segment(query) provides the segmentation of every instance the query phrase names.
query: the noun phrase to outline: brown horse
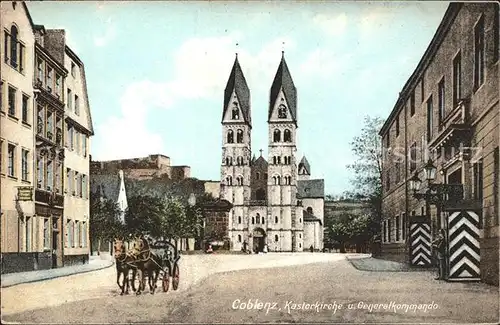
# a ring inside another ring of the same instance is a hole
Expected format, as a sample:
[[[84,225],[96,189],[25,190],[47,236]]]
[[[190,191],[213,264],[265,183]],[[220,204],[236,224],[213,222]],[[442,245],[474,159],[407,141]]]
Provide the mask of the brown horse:
[[[148,282],[151,294],[154,294],[156,287],[158,277],[162,268],[161,263],[161,259],[156,255],[151,252],[149,244],[147,240],[142,236],[138,236],[140,237],[136,237],[133,248],[136,253],[136,259],[135,264],[139,271],[140,277],[140,281],[139,287],[135,294],[139,295],[145,288],[145,275],[148,274]]]
[[[135,293],[136,289],[134,283],[135,275],[136,277],[137,267],[134,263],[136,259],[131,254],[127,254],[125,244],[123,238],[118,238],[114,240],[114,249],[115,261],[117,273],[117,283],[121,291],[120,295],[127,294],[129,293],[129,282],[132,282],[132,289]],[[131,270],[132,272],[132,281],[129,281],[129,276]],[[123,279],[120,285],[120,277],[123,273]]]

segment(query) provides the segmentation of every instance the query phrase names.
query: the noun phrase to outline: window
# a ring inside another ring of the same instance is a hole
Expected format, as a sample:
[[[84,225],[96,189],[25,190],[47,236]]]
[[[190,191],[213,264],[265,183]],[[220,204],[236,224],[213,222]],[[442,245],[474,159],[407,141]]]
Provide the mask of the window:
[[[238,216],[238,224],[241,224],[242,222],[242,217],[240,216]]]
[[[18,45],[18,31],[17,27],[13,25],[11,28],[10,33],[10,65],[15,68],[17,68],[18,60],[17,43]]]
[[[227,176],[226,181],[227,185],[232,185],[232,176]]]
[[[87,175],[82,175],[82,198],[87,199],[88,197],[88,190],[87,179]]]
[[[82,144],[83,154],[85,158],[87,155],[87,136],[86,134],[82,134]]]
[[[395,224],[396,230],[396,241],[399,241],[400,239],[400,216],[396,216]]]
[[[415,95],[414,91],[413,91],[410,96],[410,114],[412,117],[415,113]]]
[[[255,224],[255,217],[252,217],[251,222],[253,224]]]
[[[284,132],[284,142],[292,142],[291,135],[291,131],[289,129],[285,129]]]
[[[70,220],[68,220],[66,221],[65,230],[65,247],[70,247],[70,235],[69,237],[70,229]]]
[[[82,224],[82,247],[87,247],[87,223],[84,221]]]
[[[438,116],[439,126],[441,130],[441,125],[445,116],[445,81],[444,76],[439,83],[438,86],[438,103],[439,109]]]
[[[74,133],[75,140],[76,152],[79,154],[81,154],[81,133],[79,131],[75,130]]]
[[[406,214],[404,213],[402,213],[402,240],[405,240],[406,238],[407,222],[406,218]]]
[[[307,213],[308,213],[312,215],[313,214],[313,210],[312,207],[309,207],[306,209]]]
[[[46,188],[48,191],[52,191],[53,190],[54,172],[54,164],[52,160],[48,160],[47,162],[46,173]]]
[[[72,193],[73,189],[73,184],[72,179],[73,181],[72,172],[70,168],[66,168],[66,185],[67,193]]]
[[[37,78],[39,82],[43,85],[44,83],[45,78],[44,75],[44,61],[39,58],[37,60]]]
[[[80,223],[79,221],[75,221],[75,247],[80,247],[81,243],[80,242]]]
[[[44,187],[44,175],[45,171],[44,166],[44,158],[39,155],[37,158],[37,188],[41,188],[40,189]]]
[[[71,111],[72,111],[72,94],[70,89],[68,87],[67,92],[67,109]]]
[[[278,220],[278,216],[275,216],[275,223],[278,223],[279,219]]]
[[[29,122],[28,118],[29,114],[29,97],[23,94],[22,97],[22,122],[28,124]]]
[[[383,225],[382,223],[383,231],[383,242],[387,242],[387,220],[384,220]]]
[[[259,180],[260,178],[260,174],[258,171],[256,174],[256,180]]]
[[[63,174],[62,169],[62,165],[61,161],[58,161],[56,165],[55,172],[55,188],[57,193],[62,193],[62,181],[63,183],[62,176]]]
[[[4,54],[5,62],[8,63],[9,61],[9,44],[10,36],[8,32],[6,31],[4,31]]]
[[[232,157],[226,157],[226,164],[227,166],[231,166],[232,164]]]
[[[281,140],[281,134],[280,130],[276,129],[274,130],[273,141],[276,142],[280,142]]]
[[[429,142],[431,140],[433,131],[433,108],[432,97],[431,95],[427,102],[427,141]]]
[[[56,83],[55,92],[57,97],[60,98],[61,96],[61,76],[58,74],[56,74]]]
[[[256,222],[257,224],[261,223],[261,219],[259,213],[257,213],[256,216]]]
[[[401,163],[400,161],[396,161],[395,164],[395,183],[398,184],[400,182],[401,178]]]
[[[243,184],[243,178],[242,176],[238,176],[237,179],[237,184],[238,186],[242,186]]]
[[[474,90],[476,90],[483,84],[484,80],[485,57],[484,40],[484,16],[481,16],[479,20],[474,28]]]
[[[44,218],[44,250],[50,250],[51,243],[50,240],[50,218]]]
[[[16,113],[16,89],[12,87],[9,86],[8,89],[8,114],[13,117],[15,117]]]
[[[458,104],[458,103],[461,98],[461,88],[462,84],[461,77],[461,53],[459,52],[455,57],[453,61],[453,107],[455,108]]]
[[[240,129],[238,129],[237,132],[237,143],[243,143],[243,131]]]
[[[69,148],[72,150],[74,150],[74,132],[75,132],[73,127],[72,126],[68,126],[69,130]]]
[[[56,131],[55,140],[56,144],[61,145],[62,143],[62,120],[60,116],[56,116]]]
[[[424,80],[425,76],[424,78],[425,72],[423,76],[422,75],[421,86],[421,102],[423,103],[425,99],[425,84]]]
[[[15,177],[15,145],[12,144],[8,144],[8,176]]]
[[[69,225],[68,234],[68,247],[74,247],[74,225],[72,220],[68,220]]]
[[[53,89],[53,81],[54,83],[53,76],[53,69],[51,67],[47,67],[47,90],[51,93]]]
[[[242,239],[241,235],[238,235],[238,242],[241,242]]]
[[[78,115],[80,114],[79,105],[79,98],[76,94],[75,97],[75,114]]]
[[[474,199],[479,201],[482,205],[483,195],[483,159],[480,159],[480,160],[473,164],[473,189]]]
[[[399,113],[396,118],[396,124],[395,122],[396,126],[396,137],[400,136],[399,135],[399,126],[400,128],[399,119]]]
[[[43,135],[44,134],[45,124],[45,112],[43,107],[39,105],[37,107],[37,134]]]
[[[25,217],[25,246],[26,252],[30,252],[32,249],[32,233],[33,235],[32,228],[32,218],[30,217]]]
[[[287,115],[286,106],[285,106],[282,104],[281,104],[278,109],[278,118],[283,118],[283,119],[287,118]]]
[[[76,75],[76,66],[74,62],[71,62],[71,74],[74,78]]]
[[[421,139],[421,161],[423,164],[426,160],[427,156],[427,145],[424,134],[423,136],[422,134]]]
[[[239,108],[238,110],[237,102],[233,102],[234,106],[235,105],[232,110],[232,119],[234,120],[238,120],[239,118]]]
[[[410,172],[412,172],[416,170],[417,162],[417,147],[416,143],[413,143],[410,148]]]
[[[388,242],[391,242],[392,225],[392,220],[390,219],[387,220],[388,224]]]
[[[227,135],[227,143],[234,143],[234,134],[233,130],[228,130]]]
[[[28,165],[29,151],[24,149],[22,149],[22,180],[24,181],[28,181]]]
[[[48,111],[47,113],[46,130],[46,138],[52,141],[53,140],[54,122],[54,115],[52,112]]]
[[[74,175],[74,182],[72,194],[75,196],[79,195],[78,194],[79,186],[79,173],[75,171],[73,171]]]

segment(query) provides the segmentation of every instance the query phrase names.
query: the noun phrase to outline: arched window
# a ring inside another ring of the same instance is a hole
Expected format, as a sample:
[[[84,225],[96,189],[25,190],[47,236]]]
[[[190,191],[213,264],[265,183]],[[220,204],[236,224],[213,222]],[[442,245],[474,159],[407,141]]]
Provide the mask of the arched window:
[[[242,219],[240,215],[238,218],[238,224],[241,224],[242,223]]]
[[[275,176],[273,176],[273,179],[274,185],[277,185],[277,177]]]
[[[18,34],[18,30],[16,26],[12,25],[10,32],[11,36],[10,34],[11,39],[10,46],[11,54],[10,52],[11,65],[16,68],[17,68],[17,52]]]
[[[242,176],[238,176],[237,179],[237,185],[242,186],[243,184],[243,178]]]
[[[238,156],[237,159],[237,164],[238,166],[243,165],[243,158],[242,156]]]
[[[232,176],[227,176],[226,181],[227,185],[232,185]]]
[[[300,217],[299,219],[299,223],[302,223],[302,219]]]
[[[290,142],[292,141],[291,136],[291,131],[289,129],[285,129],[284,132],[284,142]]]
[[[307,207],[306,211],[308,212],[306,213],[313,214],[313,210],[312,207]]]
[[[275,223],[278,223],[278,216],[275,216]]]
[[[276,142],[280,142],[281,140],[281,131],[277,129],[274,130],[273,141]]]
[[[286,106],[285,106],[282,104],[281,104],[278,109],[278,117],[281,118],[287,118]]]
[[[299,244],[299,248],[303,247],[302,246],[300,242]]]
[[[234,120],[238,120],[239,118],[239,108],[238,110],[237,102],[233,102],[234,106],[235,105],[232,110],[232,119]]]
[[[227,143],[234,143],[234,134],[233,130],[229,130],[227,133]]]
[[[278,235],[275,235],[275,242],[278,242],[279,239]]]
[[[302,237],[301,233],[299,233],[299,239],[303,238]]]
[[[257,224],[261,223],[261,220],[260,215],[258,212],[256,215],[256,222]]]
[[[226,165],[228,165],[228,166],[232,165],[232,157],[226,157]]]
[[[273,156],[273,164],[277,164],[277,157],[275,156]]]
[[[242,235],[238,235],[238,242],[241,242],[242,237],[240,236]]]
[[[279,176],[277,176],[277,185],[281,185],[281,177]]]
[[[258,171],[256,174],[256,180],[259,180],[260,178],[260,174]]]
[[[237,131],[237,143],[243,143],[243,130],[239,129]]]
[[[260,189],[257,189],[256,194],[256,199],[259,200],[265,200],[265,192],[262,188],[258,188]]]
[[[250,223],[255,224],[255,217],[252,217],[252,222]]]

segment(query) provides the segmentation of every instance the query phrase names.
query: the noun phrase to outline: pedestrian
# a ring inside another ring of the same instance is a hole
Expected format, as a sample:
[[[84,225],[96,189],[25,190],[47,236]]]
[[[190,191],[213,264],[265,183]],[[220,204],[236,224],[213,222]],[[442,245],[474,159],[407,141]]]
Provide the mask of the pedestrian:
[[[263,250],[264,253],[267,253],[268,251],[268,246],[269,245],[265,244]]]
[[[432,243],[432,247],[435,249],[437,257],[438,263],[438,277],[434,279],[437,280],[444,280],[445,278],[445,262],[446,242],[445,231],[442,227],[438,233],[437,237],[436,238]]]
[[[247,252],[247,248],[248,244],[247,245],[246,239],[243,243],[242,251],[246,253]]]
[[[312,244],[310,247],[310,252],[314,252],[314,248]]]

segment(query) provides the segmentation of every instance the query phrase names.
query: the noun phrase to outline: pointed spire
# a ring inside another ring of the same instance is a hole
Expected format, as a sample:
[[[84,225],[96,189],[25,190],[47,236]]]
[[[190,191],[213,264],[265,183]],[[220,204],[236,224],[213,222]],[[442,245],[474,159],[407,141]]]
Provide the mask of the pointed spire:
[[[310,165],[305,156],[306,155],[304,155],[300,162],[298,166],[299,172],[300,174],[300,170],[303,166],[305,170],[305,175],[310,175]]]
[[[295,123],[297,123],[297,91],[292,78],[285,59],[284,56],[284,50],[283,50],[281,59],[274,79],[271,87],[268,117],[268,122],[272,115],[274,107],[279,96],[280,90],[282,89],[292,118]]]
[[[241,109],[244,121],[246,123],[251,127],[251,121],[250,98],[250,92],[245,78],[236,53],[234,63],[228,80],[226,86],[224,93],[224,99],[222,119],[223,120],[232,98],[231,97],[234,91],[235,92]]]
[[[263,149],[258,150],[260,151],[260,157],[264,156],[263,155]]]

